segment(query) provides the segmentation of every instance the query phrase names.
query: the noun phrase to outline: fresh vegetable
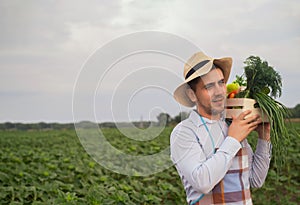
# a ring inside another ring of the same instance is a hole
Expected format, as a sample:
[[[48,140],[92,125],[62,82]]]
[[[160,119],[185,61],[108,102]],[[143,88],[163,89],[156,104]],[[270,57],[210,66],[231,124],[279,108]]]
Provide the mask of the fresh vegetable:
[[[244,68],[244,72],[246,79],[246,88],[244,91],[240,92],[239,97],[252,98],[256,99],[255,98],[255,94],[260,92],[264,89],[270,89],[271,93],[271,96],[275,98],[281,96],[282,91],[281,89],[282,85],[282,81],[281,77],[278,72],[277,72],[272,68],[274,67],[269,66],[267,61],[263,61],[257,56],[249,56],[244,63],[247,65]]]
[[[227,84],[226,89],[227,87],[227,93],[229,94],[234,91],[237,91],[239,88],[240,87],[238,83],[229,83],[231,84]]]
[[[265,87],[261,89],[261,92],[267,94],[271,93],[270,92],[270,88],[269,87]]]
[[[235,96],[239,91],[240,90],[235,90],[231,92],[226,96],[229,98],[234,98]]]
[[[238,84],[240,86],[246,86],[247,84],[246,80],[245,80],[243,75],[241,76],[236,75],[236,80],[232,82]]]
[[[235,97],[235,93],[233,92],[231,92],[228,96],[228,98],[234,98]]]
[[[227,97],[230,98],[234,98],[237,93],[239,92],[240,86],[238,83],[234,82],[233,83],[227,84],[226,88],[227,90]]]
[[[284,146],[289,140],[289,136],[288,131],[285,125],[285,119],[289,117],[290,115],[288,108],[281,103],[273,99],[281,96],[282,92],[282,79],[279,73],[274,70],[273,67],[269,66],[268,62],[262,60],[257,56],[251,56],[246,59],[244,69],[244,74],[240,76],[237,76],[237,78],[234,82],[239,84],[241,86],[246,86],[246,88],[235,95],[236,98],[251,98],[257,101],[257,105],[268,117],[271,127],[271,140],[274,148],[275,158],[275,163],[279,163],[281,166],[283,162],[281,157],[288,149]]]

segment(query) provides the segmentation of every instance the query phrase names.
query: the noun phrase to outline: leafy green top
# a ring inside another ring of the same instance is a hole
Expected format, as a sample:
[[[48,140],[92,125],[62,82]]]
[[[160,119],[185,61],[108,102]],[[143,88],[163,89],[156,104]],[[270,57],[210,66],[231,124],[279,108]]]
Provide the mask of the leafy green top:
[[[274,147],[274,162],[280,166],[283,165],[284,162],[281,157],[287,153],[287,148],[283,145],[289,142],[289,133],[286,126],[285,118],[288,118],[290,115],[289,111],[286,106],[279,102],[273,99],[281,96],[282,90],[281,91],[282,84],[281,77],[278,72],[273,69],[273,67],[269,66],[267,61],[263,61],[257,56],[251,56],[246,59],[244,69],[244,74],[237,77],[235,82],[241,85],[246,86],[246,89],[240,92],[235,96],[238,98],[251,98],[257,101],[256,107],[258,107],[263,111],[262,114],[266,114],[269,120],[271,132],[271,140]]]
[[[239,97],[246,97],[253,98],[255,95],[255,93],[263,92],[267,94],[268,94],[268,90],[270,89],[271,91],[270,95],[275,98],[281,96],[282,90],[281,91],[282,84],[281,77],[278,72],[277,72],[272,68],[274,67],[269,66],[267,61],[263,61],[257,56],[251,56],[246,59],[245,63],[244,72],[247,82],[247,86],[245,90],[239,94]],[[241,80],[242,76],[241,76],[237,79]]]

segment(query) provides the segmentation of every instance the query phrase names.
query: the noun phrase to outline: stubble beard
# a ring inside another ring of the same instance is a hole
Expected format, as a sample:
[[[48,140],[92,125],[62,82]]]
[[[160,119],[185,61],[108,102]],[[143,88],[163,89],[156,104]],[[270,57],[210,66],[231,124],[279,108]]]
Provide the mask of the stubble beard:
[[[217,97],[212,100],[210,104],[206,105],[202,103],[201,102],[198,98],[197,100],[198,101],[197,103],[198,108],[200,106],[205,113],[210,116],[214,118],[215,117],[219,117],[221,113],[225,110],[225,97],[221,96],[219,97]],[[222,99],[223,101],[222,105],[217,107],[214,107],[213,105],[213,101],[216,99]]]

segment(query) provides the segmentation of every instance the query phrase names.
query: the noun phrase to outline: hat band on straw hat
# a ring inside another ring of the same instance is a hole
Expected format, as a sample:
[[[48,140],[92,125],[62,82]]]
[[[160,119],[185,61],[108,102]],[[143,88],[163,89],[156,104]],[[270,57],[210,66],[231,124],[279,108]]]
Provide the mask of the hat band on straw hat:
[[[203,61],[202,61],[194,66],[194,67],[190,69],[190,71],[186,74],[185,79],[187,79],[194,73],[199,69],[208,63],[210,60],[205,60]]]

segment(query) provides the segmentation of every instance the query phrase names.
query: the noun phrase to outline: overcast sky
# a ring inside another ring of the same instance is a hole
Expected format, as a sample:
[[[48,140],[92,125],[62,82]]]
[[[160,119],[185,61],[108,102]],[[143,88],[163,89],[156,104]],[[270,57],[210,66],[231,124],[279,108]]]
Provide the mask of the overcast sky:
[[[300,0],[240,0],[224,1],[220,0],[208,1],[200,0],[184,1],[180,0],[156,1],[151,0],[141,1],[134,0],[112,1],[107,0],[81,1],[66,1],[54,0],[44,1],[0,0],[0,122],[10,121],[15,122],[73,122],[72,97],[73,91],[87,63],[98,50],[125,35],[147,30],[165,32],[179,36],[190,41],[206,53],[214,57],[231,56],[234,61],[231,81],[236,74],[242,74],[243,61],[250,55],[257,55],[268,61],[281,75],[283,79],[283,94],[278,100],[289,107],[293,107],[300,102],[299,88],[300,60]],[[118,121],[155,119],[156,114],[161,111],[168,112],[174,117],[181,109],[172,98],[170,94],[183,79],[182,75],[183,67],[175,67],[164,69],[146,63],[143,70],[143,63],[138,63],[133,66],[127,62],[120,62],[115,70],[103,77],[99,74],[95,74],[98,80],[102,79],[104,86],[94,85],[100,97],[95,96],[95,116],[84,115],[84,109],[91,105],[81,104],[80,113],[76,116],[76,120]],[[173,73],[168,80],[168,85],[163,84],[169,73]],[[77,97],[84,100],[84,92],[79,92]],[[117,71],[126,66],[126,74]],[[146,79],[146,85],[136,80]],[[138,88],[133,89],[132,81]],[[130,62],[139,62],[133,58]]]

